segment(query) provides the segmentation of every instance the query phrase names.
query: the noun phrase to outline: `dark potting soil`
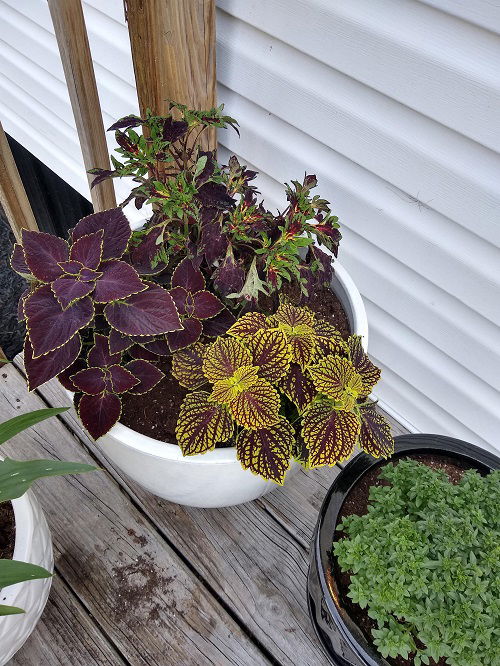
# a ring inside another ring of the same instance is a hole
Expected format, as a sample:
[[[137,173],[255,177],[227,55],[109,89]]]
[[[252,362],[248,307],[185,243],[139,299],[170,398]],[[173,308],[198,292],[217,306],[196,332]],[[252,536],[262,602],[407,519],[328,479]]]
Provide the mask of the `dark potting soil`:
[[[124,394],[122,398],[122,415],[119,422],[142,434],[164,442],[176,443],[175,428],[178,414],[183,400],[187,392],[170,374],[170,360],[164,357],[158,366],[167,375],[151,392],[142,395]],[[310,299],[303,303],[339,329],[343,337],[347,338],[351,333],[347,316],[338,298],[328,287],[322,287],[314,293]],[[292,302],[299,302],[291,293],[287,294]],[[232,446],[231,442],[219,446],[223,447]]]
[[[0,346],[9,360],[22,350],[24,339],[24,324],[19,323],[17,317],[17,305],[20,296],[26,288],[26,281],[11,269],[10,259],[14,238],[3,211],[0,206],[0,311],[2,315],[0,326]]]
[[[364,515],[368,513],[368,501],[370,488],[373,486],[390,485],[389,481],[379,478],[380,473],[384,465],[380,465],[366,473],[349,493],[344,501],[339,516],[339,523],[346,517],[350,515]],[[363,609],[352,601],[347,595],[351,578],[350,574],[342,572],[335,558],[333,569],[334,577],[338,585],[339,593],[339,598],[343,607],[354,622],[362,631],[367,640],[372,644],[372,637],[371,630],[377,627],[377,622],[368,616],[367,609]],[[471,469],[472,465],[448,456],[443,456],[431,454],[415,454],[407,457],[427,465],[433,469],[445,471],[451,483],[458,483],[466,470]],[[414,666],[414,661],[411,655],[407,660],[401,657],[393,658],[387,657],[386,661],[394,666]],[[442,659],[437,662],[431,659],[429,666],[447,666],[446,660]],[[339,540],[348,536],[343,532],[335,532],[335,540]]]
[[[0,505],[0,559],[11,559],[14,553],[15,537],[15,520],[13,508],[10,502],[6,502],[1,504]]]

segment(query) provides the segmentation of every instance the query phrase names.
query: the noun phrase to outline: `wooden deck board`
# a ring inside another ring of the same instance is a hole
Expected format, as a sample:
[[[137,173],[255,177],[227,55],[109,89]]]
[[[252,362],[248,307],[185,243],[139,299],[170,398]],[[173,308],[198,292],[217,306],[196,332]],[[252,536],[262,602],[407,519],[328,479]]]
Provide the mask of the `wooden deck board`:
[[[74,477],[53,477],[37,484],[36,493],[43,506],[52,531],[56,565],[68,586],[99,625],[106,636],[125,661],[134,666],[174,665],[191,666],[218,665],[266,665],[271,663],[165,541],[151,523],[121,490],[105,470]],[[19,458],[48,457],[91,462],[92,458],[58,418],[41,423],[18,436],[5,446],[6,453]],[[0,370],[0,421],[7,419],[14,411],[24,412],[42,407],[43,403],[39,396],[27,392],[24,378],[9,364]],[[68,402],[60,397],[58,405]]]

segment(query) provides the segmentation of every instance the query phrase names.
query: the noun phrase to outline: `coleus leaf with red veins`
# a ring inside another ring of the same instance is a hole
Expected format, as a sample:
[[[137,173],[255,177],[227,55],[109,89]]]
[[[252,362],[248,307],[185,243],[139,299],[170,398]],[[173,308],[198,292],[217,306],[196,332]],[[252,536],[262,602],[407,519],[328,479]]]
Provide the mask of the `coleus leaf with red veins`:
[[[111,259],[120,259],[126,249],[132,233],[130,227],[129,223],[121,208],[116,208],[90,215],[80,220],[72,231],[72,241],[74,243],[83,236],[103,230],[103,241],[102,260]]]
[[[31,293],[26,299],[24,307],[28,332],[35,357],[45,354],[65,344],[82,328],[88,325],[94,316],[94,309],[92,300],[88,297],[78,300],[64,310],[53,293],[50,285],[44,285]]]
[[[80,337],[77,333],[67,342],[60,347],[44,355],[34,358],[30,339],[26,335],[24,347],[24,361],[28,382],[28,389],[32,391],[64,371],[74,363],[78,356],[81,350],[81,341]]]
[[[137,336],[142,335],[159,335],[176,330],[180,330],[182,326],[174,303],[169,293],[163,288],[149,284],[146,290],[119,301],[107,304],[104,310],[104,314],[110,325],[125,335]]]
[[[78,414],[83,424],[93,438],[97,439],[107,433],[119,419],[121,412],[121,400],[117,395],[103,392],[97,395],[92,395],[84,394],[79,401],[78,406]]]
[[[126,364],[126,369],[130,371],[138,381],[138,383],[129,389],[128,393],[139,394],[147,393],[158,384],[164,376],[164,373],[151,363],[145,360],[137,359],[138,360],[133,360]]]
[[[43,282],[50,282],[54,280],[62,274],[62,270],[58,263],[68,260],[69,256],[69,248],[67,242],[51,234],[22,229],[22,244],[26,264],[35,278]]]
[[[100,303],[107,303],[112,301],[119,300],[143,291],[147,289],[147,284],[143,283],[134,269],[130,265],[123,261],[117,260],[104,261],[100,266],[103,275],[96,281],[94,295],[95,302]]]

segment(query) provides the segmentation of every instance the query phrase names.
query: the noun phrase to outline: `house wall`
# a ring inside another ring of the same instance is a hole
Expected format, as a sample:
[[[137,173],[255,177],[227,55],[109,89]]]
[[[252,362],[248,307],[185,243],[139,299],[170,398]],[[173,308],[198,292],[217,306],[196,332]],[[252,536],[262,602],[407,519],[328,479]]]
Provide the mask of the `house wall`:
[[[241,124],[241,139],[231,132],[220,132],[221,156],[234,152],[261,171],[260,186],[272,207],[283,204],[281,183],[309,171],[318,174],[321,194],[331,200],[342,224],[343,238],[340,259],[351,273],[364,297],[370,324],[370,352],[385,372],[377,395],[383,404],[417,430],[451,434],[490,448],[500,449],[500,82],[500,6],[487,0],[219,0],[217,31],[219,99]],[[87,197],[88,187],[49,13],[45,0],[0,0],[0,115],[6,131]],[[84,7],[106,127],[118,117],[138,110],[122,0],[85,0]]]

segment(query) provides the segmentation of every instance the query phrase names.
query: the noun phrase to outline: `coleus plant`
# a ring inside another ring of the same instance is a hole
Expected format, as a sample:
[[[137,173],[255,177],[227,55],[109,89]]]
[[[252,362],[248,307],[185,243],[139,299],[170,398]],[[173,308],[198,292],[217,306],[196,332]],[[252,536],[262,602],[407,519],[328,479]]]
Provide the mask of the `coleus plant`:
[[[238,458],[244,468],[279,484],[283,482],[292,457],[309,469],[334,464],[350,457],[356,444],[375,457],[392,455],[394,444],[389,425],[368,398],[381,373],[363,350],[360,336],[350,336],[346,342],[336,329],[307,308],[283,303],[271,317],[258,312],[246,313],[235,322],[227,332],[208,345],[200,342],[173,354],[172,373],[182,386],[190,390],[181,406],[176,429],[177,441],[185,455],[205,453],[221,443],[234,440]]]
[[[284,187],[288,204],[285,210],[274,215],[258,199],[259,194],[252,182],[257,174],[239,163],[236,157],[231,157],[227,166],[217,163],[214,152],[202,151],[198,142],[203,133],[213,127],[237,127],[237,121],[223,114],[223,106],[205,111],[194,111],[172,101],[169,116],[159,117],[148,112],[143,119],[133,115],[122,118],[109,128],[116,134],[118,158],[112,155],[113,170],[93,169],[93,186],[108,178],[131,177],[135,185],[122,206],[133,200],[138,209],[146,203],[153,206],[154,214],[141,230],[134,232],[131,242],[130,261],[141,275],[159,275],[182,256],[190,257],[204,272],[207,283],[227,305],[238,312],[245,308],[258,306],[264,296],[273,295],[275,308],[278,303],[277,295],[284,282],[297,282],[305,296],[313,287],[330,281],[332,274],[332,253],[336,256],[341,235],[338,229],[338,218],[332,214],[327,201],[310,193],[317,183],[315,175],[306,175],[302,182],[294,181]],[[330,253],[318,246],[323,245]]]

